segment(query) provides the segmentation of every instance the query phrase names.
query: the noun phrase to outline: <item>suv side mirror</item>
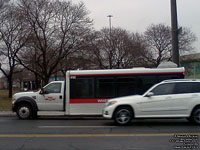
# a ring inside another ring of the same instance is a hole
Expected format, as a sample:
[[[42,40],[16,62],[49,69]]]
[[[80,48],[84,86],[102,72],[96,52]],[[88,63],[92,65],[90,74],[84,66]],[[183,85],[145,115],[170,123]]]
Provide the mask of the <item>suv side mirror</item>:
[[[154,93],[152,92],[150,92],[146,94],[146,97],[150,97],[154,95]]]

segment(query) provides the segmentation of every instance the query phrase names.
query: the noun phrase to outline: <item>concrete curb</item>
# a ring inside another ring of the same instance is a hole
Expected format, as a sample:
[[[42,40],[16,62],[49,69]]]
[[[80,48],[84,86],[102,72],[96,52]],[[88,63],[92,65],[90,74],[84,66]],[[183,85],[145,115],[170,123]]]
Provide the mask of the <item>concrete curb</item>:
[[[16,113],[11,111],[0,111],[0,117],[15,117],[16,115]]]
[[[43,115],[38,117],[43,118],[59,118],[57,119],[61,118],[65,118],[74,120],[75,119],[81,119],[85,120],[83,119],[90,120],[105,120],[105,118],[104,118],[100,115],[96,115],[88,116],[89,115],[79,116],[81,115],[69,116],[70,115],[62,116],[56,115],[44,116]],[[17,117],[16,113],[11,111],[0,111],[0,117]]]

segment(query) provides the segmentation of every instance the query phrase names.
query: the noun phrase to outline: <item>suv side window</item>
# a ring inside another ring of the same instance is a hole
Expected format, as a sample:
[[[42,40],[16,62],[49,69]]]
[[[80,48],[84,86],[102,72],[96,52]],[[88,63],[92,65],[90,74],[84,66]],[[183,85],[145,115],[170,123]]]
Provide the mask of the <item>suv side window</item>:
[[[153,92],[155,96],[158,95],[163,95],[174,94],[174,91],[175,83],[165,83],[160,85],[159,85],[152,90],[151,92]]]
[[[181,82],[183,83],[179,82],[181,83],[176,83],[175,92],[175,94],[179,94],[190,93],[196,93],[200,92],[200,83],[196,82]]]
[[[193,85],[192,89],[193,93],[200,93],[200,82],[194,82]]]

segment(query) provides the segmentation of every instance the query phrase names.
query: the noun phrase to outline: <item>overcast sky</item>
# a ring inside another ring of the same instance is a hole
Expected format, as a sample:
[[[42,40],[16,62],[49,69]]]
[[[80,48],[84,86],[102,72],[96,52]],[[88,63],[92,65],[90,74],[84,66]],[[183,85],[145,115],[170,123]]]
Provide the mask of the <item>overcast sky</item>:
[[[171,25],[171,21],[170,0],[72,0],[73,3],[77,3],[81,1],[85,3],[86,7],[90,12],[90,18],[93,19],[95,29],[99,30],[103,27],[109,27],[109,22],[108,15],[113,15],[112,20],[112,26],[116,27],[120,27],[128,30],[132,32],[143,32],[151,24],[156,24],[163,23],[167,25]],[[195,43],[196,51],[200,53],[200,0],[177,0],[177,4],[178,22],[179,26],[187,27],[191,29],[195,34],[199,40]]]

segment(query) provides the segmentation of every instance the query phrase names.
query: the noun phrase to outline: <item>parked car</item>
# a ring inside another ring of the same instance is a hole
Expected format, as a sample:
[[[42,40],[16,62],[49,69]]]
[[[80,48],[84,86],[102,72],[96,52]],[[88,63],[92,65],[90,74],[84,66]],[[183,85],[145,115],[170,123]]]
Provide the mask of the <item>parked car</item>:
[[[166,80],[159,83],[155,85],[142,95],[136,95],[116,98],[109,100],[105,105],[103,111],[103,115],[105,118],[112,119],[119,125],[125,125],[129,123],[136,118],[187,118],[188,120],[197,124],[200,124],[200,80],[194,79],[177,79],[175,80]]]

